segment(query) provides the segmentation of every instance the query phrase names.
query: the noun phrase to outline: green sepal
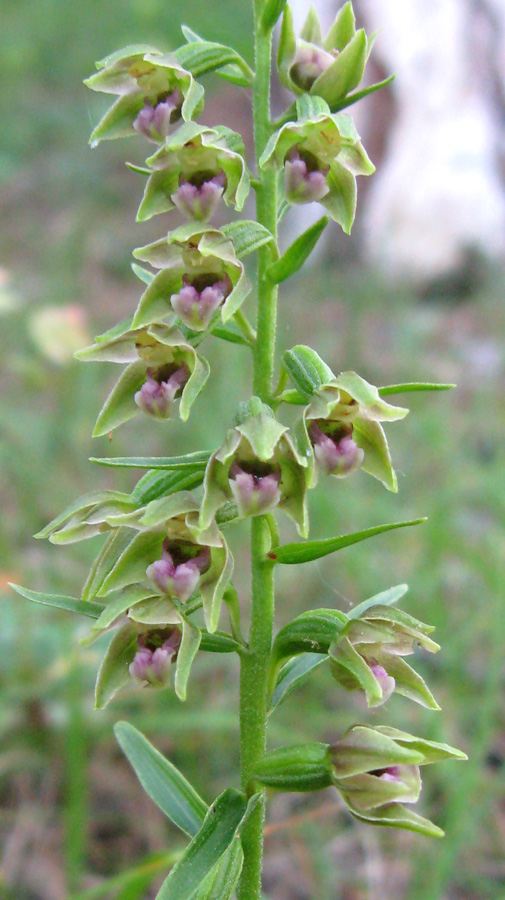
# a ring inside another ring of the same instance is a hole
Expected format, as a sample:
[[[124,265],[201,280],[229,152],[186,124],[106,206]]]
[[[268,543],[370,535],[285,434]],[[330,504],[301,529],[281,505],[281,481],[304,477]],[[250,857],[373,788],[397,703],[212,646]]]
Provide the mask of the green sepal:
[[[359,84],[363,77],[367,56],[368,45],[364,29],[359,29],[338,55],[335,60],[316,80],[310,89],[310,93],[323,97],[331,108],[335,104],[343,97],[347,95]]]
[[[319,541],[308,541],[288,544],[277,547],[268,554],[268,558],[275,563],[293,565],[318,559],[343,548],[362,541],[370,537],[395,529],[420,524],[426,521],[426,517],[414,520],[377,526],[358,532]]]
[[[348,811],[358,820],[367,824],[396,828],[412,831],[428,837],[435,837],[439,838],[444,837],[444,831],[432,822],[399,803],[392,803],[365,813],[358,813],[352,809]]]
[[[98,555],[95,559],[90,569],[81,593],[81,599],[87,601],[93,600],[97,595],[105,579],[126,547],[131,541],[132,537],[130,529],[126,528],[119,528],[109,533]]]
[[[283,15],[277,55],[277,64],[280,83],[289,90],[295,89],[292,83],[289,75],[289,71],[296,52],[296,36],[294,28],[292,9],[286,4]],[[299,93],[298,88],[295,92]]]
[[[319,790],[329,787],[332,783],[332,767],[328,755],[329,744],[320,743],[308,743],[279,748],[266,754],[255,766],[253,774],[254,779],[270,789],[291,792],[307,792]]]
[[[444,760],[465,761],[468,759],[467,755],[462,751],[447,744],[423,739],[400,730],[389,726],[376,726],[375,731],[384,736],[395,741],[397,745],[416,752],[423,755],[423,761],[419,763],[420,765],[433,764]]]
[[[323,216],[320,220],[311,226],[294,241],[277,262],[273,263],[267,270],[266,275],[275,283],[280,283],[288,278],[299,270],[310,255],[324,231],[327,225],[329,220],[327,216]]]
[[[192,665],[195,659],[199,649],[201,640],[201,630],[186,619],[182,619],[182,640],[177,652],[174,686],[175,693],[179,700],[186,701],[187,686]]]
[[[360,100],[390,85],[394,80],[396,76],[393,74],[385,79],[359,91],[348,95],[332,107],[332,112],[339,112],[346,109]]]
[[[330,667],[332,674],[341,685],[347,690],[362,689],[365,693],[368,707],[373,708],[383,703],[383,691],[370,666],[353,646],[347,637],[341,637],[329,651],[330,659]]]
[[[45,527],[34,536],[38,539],[48,539],[54,544],[65,544],[89,538],[108,530],[106,523],[108,512],[129,512],[135,507],[130,495],[120,492],[104,490],[91,492],[79,498],[71,504]]]
[[[330,51],[336,49],[341,52],[354,37],[356,33],[356,22],[352,3],[348,0],[341,8],[338,13],[333,24],[325,37],[323,44],[324,49]]]
[[[390,588],[370,598],[355,606],[347,613],[348,619],[356,619],[364,614],[369,610],[377,606],[390,606],[394,604],[405,595],[408,590],[408,584],[401,584]]]
[[[322,36],[321,27],[317,11],[313,4],[309,8],[308,12],[300,33],[300,38],[304,41],[318,45],[322,42]]]
[[[208,809],[207,805],[177,768],[168,760],[135,728],[129,723],[120,721],[113,727],[116,739],[135,772],[143,788],[151,799],[173,823],[177,827],[191,837],[197,834],[203,822]]]
[[[131,677],[129,671],[129,665],[133,660],[138,646],[137,641],[138,633],[130,622],[118,629],[114,634],[99,668],[95,688],[95,709],[103,709],[113,698],[117,692],[131,682]]]

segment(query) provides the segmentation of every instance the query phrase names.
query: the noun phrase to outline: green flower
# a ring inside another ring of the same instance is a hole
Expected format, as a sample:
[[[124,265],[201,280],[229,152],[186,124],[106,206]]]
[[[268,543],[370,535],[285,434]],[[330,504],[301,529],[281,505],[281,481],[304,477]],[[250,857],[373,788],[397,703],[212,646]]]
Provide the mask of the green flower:
[[[273,166],[284,167],[284,190],[286,198],[290,203],[301,204],[318,201],[326,208],[333,219],[340,224],[345,233],[350,233],[356,210],[356,175],[371,175],[376,170],[368,157],[350,116],[343,114],[331,114],[325,102],[321,101],[317,104],[320,111],[317,115],[304,116],[293,122],[289,122],[271,137],[260,160],[260,167]]]
[[[375,707],[385,702],[395,691],[431,709],[439,709],[438,704],[421,677],[401,658],[414,652],[414,645],[418,645],[430,652],[436,652],[441,648],[427,636],[435,629],[392,607],[378,605],[369,609],[358,618],[349,620],[329,649],[331,671],[336,680],[347,690],[361,690],[365,692],[368,706]]]
[[[211,455],[206,471],[200,525],[205,528],[213,519],[216,513],[225,502],[233,498],[241,518],[264,514],[276,508],[282,509],[294,520],[301,535],[306,536],[308,525],[306,502],[307,472],[307,459],[301,455],[287,427],[276,421],[268,408],[254,398],[249,405],[249,413],[246,418],[229,431],[222,447]]]
[[[345,372],[317,388],[303,414],[305,444],[312,447],[315,464],[311,473],[311,484],[316,483],[318,470],[342,478],[358,467],[382,482],[387,489],[394,492],[398,490],[396,475],[392,467],[389,449],[381,422],[391,422],[404,418],[408,413],[407,409],[391,405],[381,398],[377,389],[354,372]]]
[[[94,345],[76,353],[78,358],[87,361],[107,361],[123,363],[127,365],[100,412],[93,432],[94,436],[105,434],[131,418],[140,410],[154,418],[165,419],[171,415],[174,402],[179,401],[179,414],[183,422],[187,420],[192,405],[208,379],[210,369],[208,363],[187,343],[179,329],[157,322],[145,327],[131,329],[129,320],[99,337]]]
[[[419,796],[421,785],[419,767],[446,759],[463,760],[467,758],[464,753],[447,745],[421,739],[397,729],[384,726],[371,727],[358,725],[350,728],[336,744],[329,748],[328,754],[332,767],[332,782],[339,791],[350,813],[356,818],[371,824],[402,828],[419,832],[431,836],[443,836],[443,831],[431,822],[408,809],[403,804],[415,803]]]
[[[218,230],[193,223],[188,223],[169,233],[167,237],[134,251],[134,256],[161,270],[154,278],[142,296],[133,320],[133,328],[142,327],[175,312],[184,325],[196,332],[206,331],[219,314],[224,323],[234,315],[250,291],[243,264],[238,260],[231,240]]]
[[[153,171],[148,180],[137,217],[138,221],[144,221],[157,214],[166,212],[176,207],[189,218],[204,222],[210,219],[222,196],[227,205],[234,205],[240,212],[249,192],[249,177],[243,156],[244,148],[241,136],[222,126],[212,129],[190,122],[182,125],[146,162]]]
[[[323,98],[331,107],[345,105],[345,97],[360,83],[373,42],[373,37],[368,39],[363,29],[356,30],[355,19],[352,5],[349,1],[340,10],[324,41],[317,13],[311,6],[298,40],[295,34],[291,9],[288,4],[284,12],[278,54],[278,69],[281,83],[296,94],[306,92]]]
[[[139,133],[156,142],[162,142],[168,134],[172,124],[182,118],[187,121],[198,116],[203,108],[203,89],[188,71],[182,68],[175,57],[144,45],[133,45],[117,51],[96,64],[98,72],[83,82],[92,90],[117,95],[117,99],[103,117],[92,133],[90,141],[94,147],[102,140],[123,137]]]

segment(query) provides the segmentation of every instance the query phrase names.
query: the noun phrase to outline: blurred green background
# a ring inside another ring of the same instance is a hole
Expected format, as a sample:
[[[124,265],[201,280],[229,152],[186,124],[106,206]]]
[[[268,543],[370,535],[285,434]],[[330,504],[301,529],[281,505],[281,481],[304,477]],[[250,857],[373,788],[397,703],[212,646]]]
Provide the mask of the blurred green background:
[[[76,596],[99,545],[95,540],[60,549],[30,537],[78,494],[99,486],[129,490],[136,481],[135,473],[98,469],[87,462],[89,455],[168,454],[215,446],[247,388],[250,371],[246,351],[231,345],[204,347],[213,367],[211,383],[197,403],[187,427],[137,420],[116,432],[113,441],[89,438],[94,419],[114,375],[114,367],[74,363],[72,351],[134,309],[140,288],[130,269],[131,251],[169,228],[168,218],[135,227],[134,217],[142,186],[123,160],[141,161],[146,147],[138,138],[89,150],[86,138],[107,102],[81,86],[96,59],[129,42],[150,42],[165,50],[176,45],[181,20],[210,38],[233,43],[251,62],[251,20],[248,3],[238,0],[167,2],[160,0],[90,0],[78,4],[59,0],[3,0],[0,112],[3,124],[0,154],[2,241],[0,264],[0,486],[3,514],[0,520],[0,682],[3,699],[0,715],[0,896],[6,900],[130,900],[153,897],[167,854],[179,848],[180,839],[141,791],[112,738],[112,723],[123,717],[140,727],[186,774],[208,800],[238,776],[236,661],[202,653],[195,667],[187,705],[179,704],[170,692],[126,691],[104,713],[92,711],[92,685],[102,647],[79,648],[86,625],[62,612],[34,607],[9,592],[7,581]],[[281,794],[271,802],[266,848],[265,893],[272,900],[478,900],[505,896],[504,714],[502,701],[505,622],[502,604],[505,490],[503,424],[505,315],[499,269],[486,265],[470,291],[446,282],[428,300],[406,284],[393,287],[363,266],[336,264],[329,249],[326,258],[281,290],[280,346],[312,342],[336,371],[352,368],[376,384],[422,379],[457,382],[457,392],[411,396],[412,416],[388,429],[401,486],[397,497],[363,474],[319,486],[311,498],[314,537],[427,514],[427,525],[380,537],[297,571],[279,573],[278,622],[314,605],[344,608],[403,580],[412,586],[402,605],[436,627],[442,653],[419,662],[444,710],[428,714],[399,697],[380,713],[369,713],[355,697],[339,691],[327,672],[320,672],[279,710],[272,723],[271,743],[333,739],[353,721],[384,721],[463,748],[471,758],[467,764],[435,767],[426,774],[421,810],[447,829],[445,841],[435,842],[405,833],[368,829],[349,819],[332,791],[306,798]],[[205,121],[215,124],[224,108],[227,122],[250,132],[248,94],[209,78]],[[247,566],[247,553],[234,541],[239,571]],[[246,601],[246,580],[240,579],[241,596]],[[137,866],[135,877],[121,874]]]

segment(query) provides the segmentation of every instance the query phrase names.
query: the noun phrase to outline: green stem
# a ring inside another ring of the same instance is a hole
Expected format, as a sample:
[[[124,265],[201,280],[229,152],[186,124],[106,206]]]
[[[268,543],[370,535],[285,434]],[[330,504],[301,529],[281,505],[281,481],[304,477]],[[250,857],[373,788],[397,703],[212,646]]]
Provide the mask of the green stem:
[[[240,699],[241,771],[243,787],[249,794],[257,790],[253,777],[255,766],[266,750],[267,686],[271,652],[274,611],[274,568],[265,558],[271,546],[272,536],[267,516],[251,520],[252,608],[248,652],[241,658]],[[253,392],[265,402],[270,402],[274,362],[277,301],[277,288],[265,275],[270,261],[269,250],[265,247],[258,250],[258,288],[257,337],[253,352]],[[271,33],[263,34],[259,24],[264,0],[254,0],[255,22],[255,43],[254,128],[256,159],[260,157],[271,133],[270,108],[270,75],[272,44]],[[238,890],[238,900],[260,900],[265,810],[264,790],[262,799],[251,815],[242,832],[242,843],[244,851],[244,864]],[[276,240],[277,222],[277,173],[272,169],[264,173],[259,170],[259,182],[256,187],[257,221],[269,229]]]

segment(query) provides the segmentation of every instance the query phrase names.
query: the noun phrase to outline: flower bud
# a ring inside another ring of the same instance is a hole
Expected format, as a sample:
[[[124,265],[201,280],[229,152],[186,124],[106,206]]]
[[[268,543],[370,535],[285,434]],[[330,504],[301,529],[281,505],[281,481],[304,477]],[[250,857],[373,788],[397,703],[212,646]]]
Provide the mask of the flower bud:
[[[333,475],[337,477],[345,477],[360,466],[364,458],[364,452],[352,438],[352,426],[343,426],[338,423],[333,423],[333,429],[330,423],[324,423],[320,421],[312,421],[309,428],[309,436],[314,449],[315,458],[320,468],[325,475]],[[322,430],[321,425],[327,426],[331,426],[326,431]]]
[[[281,498],[281,492],[279,488],[281,477],[281,468],[255,462],[251,463],[234,463],[230,469],[230,487],[241,517],[265,514],[277,506]]]
[[[147,567],[146,574],[156,585],[163,594],[167,594],[183,602],[187,601],[194,593],[198,585],[201,574],[209,569],[210,563],[210,549],[205,547],[195,556],[190,555],[198,545],[183,544],[166,539],[163,545],[162,558]]]
[[[302,204],[321,200],[329,192],[329,188],[325,181],[330,167],[319,168],[318,162],[312,154],[300,150],[295,147],[291,150],[286,158],[284,168],[284,184],[286,199],[293,204]]]
[[[181,642],[181,634],[178,628],[172,629],[158,629],[145,634],[140,634],[137,639],[138,649],[128,670],[133,679],[142,684],[160,687],[167,686],[170,681],[170,669]]]
[[[179,179],[179,189],[171,195],[171,199],[175,205],[187,218],[203,222],[207,222],[212,216],[217,207],[226,187],[226,177],[222,171],[216,174],[208,173],[202,173],[187,180],[181,175]]]
[[[176,88],[164,98],[160,98],[153,107],[146,99],[142,108],[133,122],[133,127],[136,132],[151,140],[159,142],[165,139],[169,133],[171,124],[180,118],[183,99],[181,92]]]
[[[214,314],[223,303],[232,290],[231,280],[227,274],[217,280],[215,274],[199,276],[190,283],[187,276],[183,276],[183,286],[179,292],[171,296],[171,305],[178,316],[185,325],[195,331],[204,331],[208,326]]]
[[[146,414],[159,418],[168,418],[170,415],[172,402],[181,392],[190,375],[189,369],[185,365],[175,368],[167,365],[155,370],[148,368],[146,374],[146,381],[134,396],[135,403]]]
[[[294,85],[304,91],[309,91],[312,86],[318,77],[334,62],[335,56],[325,50],[321,47],[311,44],[301,44],[296,51],[293,63],[289,71],[289,75]]]

